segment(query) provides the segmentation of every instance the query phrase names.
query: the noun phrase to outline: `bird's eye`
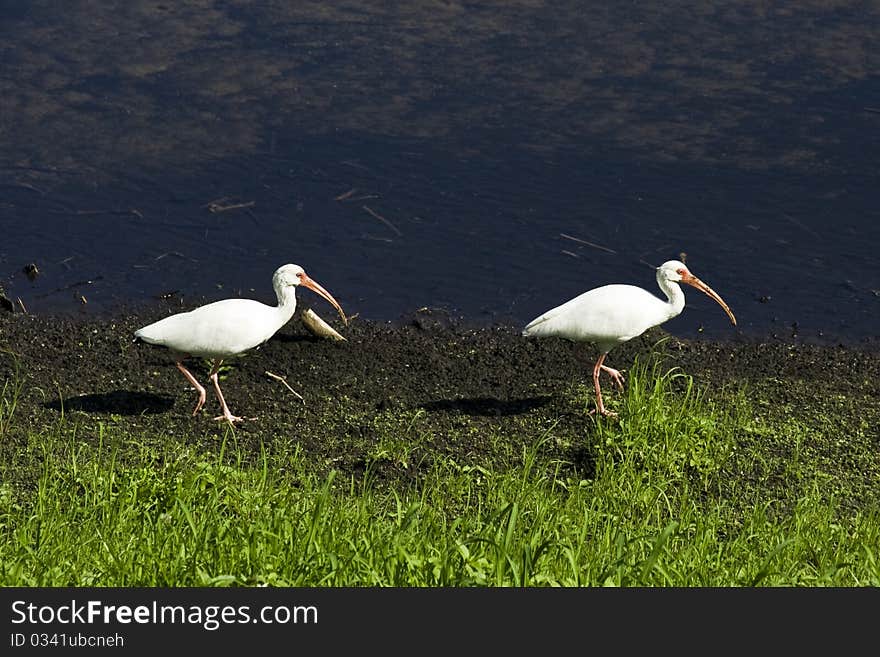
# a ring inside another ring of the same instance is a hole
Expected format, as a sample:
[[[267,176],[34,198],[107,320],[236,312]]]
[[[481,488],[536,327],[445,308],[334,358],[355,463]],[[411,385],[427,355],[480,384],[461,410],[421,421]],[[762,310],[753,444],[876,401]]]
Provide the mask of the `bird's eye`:
[[[681,276],[685,276],[687,272],[687,270],[683,268],[681,268],[677,270],[675,272]]]

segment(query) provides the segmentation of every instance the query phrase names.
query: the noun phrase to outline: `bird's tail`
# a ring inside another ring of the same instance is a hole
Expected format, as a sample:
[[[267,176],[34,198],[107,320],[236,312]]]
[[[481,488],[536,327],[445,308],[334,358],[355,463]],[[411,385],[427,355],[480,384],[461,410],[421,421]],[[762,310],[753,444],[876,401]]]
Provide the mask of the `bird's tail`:
[[[549,328],[546,322],[549,318],[547,314],[545,314],[533,320],[526,325],[522,331],[522,335],[525,337],[541,337],[549,334],[548,328]]]

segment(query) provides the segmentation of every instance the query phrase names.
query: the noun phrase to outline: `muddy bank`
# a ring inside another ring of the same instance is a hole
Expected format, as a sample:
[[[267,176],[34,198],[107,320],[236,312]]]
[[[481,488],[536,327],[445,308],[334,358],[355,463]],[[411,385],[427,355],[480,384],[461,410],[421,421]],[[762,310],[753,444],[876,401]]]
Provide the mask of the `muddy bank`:
[[[589,373],[595,349],[558,340],[524,340],[515,326],[476,327],[440,312],[424,310],[392,324],[355,320],[347,327],[331,322],[348,340],[338,343],[313,337],[300,322],[301,307],[292,321],[264,345],[222,371],[222,388],[233,413],[255,418],[236,427],[235,440],[257,452],[294,441],[315,458],[316,467],[361,471],[381,452],[376,443],[390,433],[411,437],[414,449],[406,462],[385,463],[385,475],[407,479],[430,464],[433,453],[455,454],[460,463],[502,461],[551,431],[558,455],[583,477],[591,471],[590,442],[596,420],[584,411],[593,406]],[[168,313],[160,306],[98,322],[4,313],[0,325],[1,369],[6,390],[1,457],[7,465],[39,435],[61,425],[76,426],[75,441],[97,442],[108,425],[124,427],[132,441],[153,442],[166,450],[168,438],[216,449],[228,426],[213,419],[220,408],[209,386],[205,410],[192,417],[196,396],[163,349],[133,341],[133,330]],[[661,353],[663,367],[678,367],[709,395],[720,397],[742,387],[757,413],[788,413],[808,426],[833,426],[845,435],[855,431],[880,450],[877,428],[880,417],[880,352],[871,342],[857,347],[740,341],[724,343],[679,339],[657,328],[611,352],[608,363],[626,371],[635,358]],[[846,445],[829,434],[815,437],[827,447],[831,461],[846,454]],[[207,364],[194,358],[190,370],[207,385]],[[606,402],[614,409],[620,400],[609,384]],[[499,434],[508,453],[497,454]],[[20,388],[12,408],[14,388]]]

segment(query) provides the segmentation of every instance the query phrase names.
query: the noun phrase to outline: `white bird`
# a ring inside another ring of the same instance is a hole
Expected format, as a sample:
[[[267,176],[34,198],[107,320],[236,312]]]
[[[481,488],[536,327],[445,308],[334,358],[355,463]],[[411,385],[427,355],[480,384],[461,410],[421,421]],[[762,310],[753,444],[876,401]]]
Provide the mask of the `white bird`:
[[[302,267],[287,263],[275,271],[271,281],[278,300],[278,306],[271,306],[249,299],[227,299],[211,303],[187,312],[172,315],[135,331],[135,337],[148,343],[167,347],[174,353],[177,367],[198,392],[199,396],[193,415],[197,414],[206,401],[206,390],[184,366],[182,361],[191,356],[203,357],[214,361],[209,375],[222,409],[222,414],[214,419],[233,423],[244,419],[231,413],[225,401],[218,382],[218,372],[224,359],[241,354],[265,342],[290,320],[296,309],[295,287],[302,285],[322,296],[336,308],[345,323],[347,319],[341,307],[331,294],[306,274]]]
[[[600,354],[593,369],[593,379],[598,413],[615,418],[617,414],[604,408],[599,381],[600,371],[606,371],[622,391],[624,379],[620,372],[603,364],[610,349],[680,314],[685,306],[684,294],[678,283],[686,283],[702,291],[719,303],[735,326],[735,315],[717,293],[690,272],[686,265],[676,260],[670,260],[658,267],[656,275],[658,285],[668,298],[665,302],[640,287],[620,284],[605,285],[588,291],[555,308],[548,311],[527,324],[523,331],[524,336],[550,337],[555,336],[578,342],[592,342],[598,346]]]

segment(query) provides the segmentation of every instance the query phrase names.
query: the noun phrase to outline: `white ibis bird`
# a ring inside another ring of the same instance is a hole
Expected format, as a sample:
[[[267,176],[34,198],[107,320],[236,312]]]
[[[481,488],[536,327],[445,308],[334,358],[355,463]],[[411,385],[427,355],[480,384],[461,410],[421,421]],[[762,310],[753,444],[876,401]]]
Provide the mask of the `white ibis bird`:
[[[135,331],[135,337],[145,342],[166,347],[174,353],[177,367],[200,395],[192,415],[197,414],[206,401],[206,390],[184,366],[182,361],[191,355],[213,360],[209,376],[222,409],[222,414],[214,419],[233,423],[244,419],[231,413],[225,401],[218,382],[218,372],[224,359],[241,354],[265,342],[290,320],[296,309],[295,287],[302,285],[322,296],[336,308],[345,323],[347,319],[341,307],[331,294],[306,274],[302,267],[288,263],[275,271],[271,281],[278,300],[278,306],[270,306],[251,299],[227,299],[204,305],[193,310],[172,315]]]
[[[588,291],[555,308],[548,311],[527,324],[523,331],[524,336],[550,337],[555,336],[578,342],[592,342],[598,346],[600,354],[593,369],[593,378],[598,412],[605,416],[617,416],[604,407],[599,380],[600,371],[605,371],[622,390],[624,379],[619,371],[603,365],[607,354],[615,346],[640,335],[648,329],[679,315],[685,306],[684,294],[678,283],[686,283],[702,291],[719,303],[735,326],[736,322],[734,314],[718,294],[690,272],[686,265],[679,261],[670,260],[658,267],[656,275],[658,285],[668,298],[665,302],[640,287],[620,284],[605,285]]]

